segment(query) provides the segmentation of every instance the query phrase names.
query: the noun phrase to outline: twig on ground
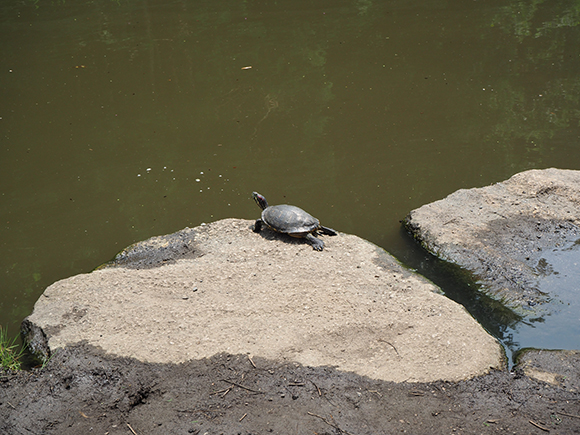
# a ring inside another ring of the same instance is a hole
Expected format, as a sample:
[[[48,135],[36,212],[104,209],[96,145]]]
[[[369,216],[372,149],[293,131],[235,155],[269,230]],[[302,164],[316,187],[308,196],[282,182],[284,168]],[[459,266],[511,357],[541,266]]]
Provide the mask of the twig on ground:
[[[578,415],[570,414],[558,411],[556,411],[558,414],[570,417],[576,418],[580,418],[580,415]]]
[[[255,364],[250,355],[248,355],[248,358],[251,364],[254,368],[257,368]]]
[[[134,435],[138,435],[135,431],[128,422],[127,424],[126,422],[126,424],[131,431]]]
[[[229,387],[223,390],[215,391],[211,393],[210,394],[210,395],[221,394],[223,398],[233,387]]]
[[[324,417],[314,413],[308,412],[307,413],[307,414],[318,418],[330,426],[338,430],[340,432],[338,433],[343,433],[349,435],[354,435],[340,428],[340,427],[335,424],[330,422],[329,420]]]
[[[320,388],[312,381],[310,381],[315,387],[318,393],[318,395],[319,397],[323,395],[322,394]]]
[[[529,423],[538,428],[549,433],[550,429],[543,426],[531,420],[529,420]]]
[[[391,343],[385,340],[379,340],[382,341],[388,344],[394,349],[398,356],[400,356],[400,355],[396,347]]]
[[[230,384],[238,387],[248,391],[256,393],[263,394],[263,392],[249,388],[237,383],[227,380],[223,379],[220,381],[226,382]]]
[[[391,346],[395,351],[400,358],[400,355],[397,349],[393,344],[388,341],[381,338],[377,341],[385,343]]]
[[[245,413],[239,420],[240,423],[247,415],[247,413]]]

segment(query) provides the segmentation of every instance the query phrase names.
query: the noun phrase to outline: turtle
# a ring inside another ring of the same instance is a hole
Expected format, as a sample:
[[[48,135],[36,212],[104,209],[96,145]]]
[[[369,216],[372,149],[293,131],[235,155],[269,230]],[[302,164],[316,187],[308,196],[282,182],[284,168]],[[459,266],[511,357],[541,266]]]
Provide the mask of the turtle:
[[[299,207],[284,204],[284,205],[269,206],[265,197],[254,191],[251,196],[262,210],[261,218],[256,220],[253,231],[257,233],[261,230],[263,224],[274,231],[292,236],[298,238],[303,238],[317,251],[322,251],[324,248],[324,242],[314,236],[321,234],[333,236],[338,234],[335,230],[321,225],[318,219],[314,217]]]

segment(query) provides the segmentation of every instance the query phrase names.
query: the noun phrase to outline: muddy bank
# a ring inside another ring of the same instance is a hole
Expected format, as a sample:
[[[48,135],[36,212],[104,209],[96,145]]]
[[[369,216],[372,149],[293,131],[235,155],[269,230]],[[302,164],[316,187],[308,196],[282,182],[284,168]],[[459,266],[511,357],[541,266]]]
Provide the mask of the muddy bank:
[[[9,435],[36,434],[76,435],[89,433],[115,435],[184,434],[341,434],[372,435],[384,433],[441,434],[459,433],[474,434],[510,433],[517,434],[571,434],[580,432],[579,354],[569,354],[557,365],[535,357],[533,352],[526,356],[543,372],[555,372],[563,381],[557,385],[527,377],[520,369],[511,373],[493,370],[489,374],[458,382],[398,383],[377,380],[329,367],[307,367],[297,363],[274,361],[256,356],[219,354],[209,358],[177,364],[145,363],[132,358],[115,358],[92,346],[77,345],[59,350],[44,369],[10,375],[0,373],[0,433]]]
[[[60,281],[47,288],[22,326],[35,350],[48,356],[56,350],[70,344],[86,342],[111,354],[156,363],[177,363],[211,357],[219,353],[240,354],[282,362],[294,362],[314,367],[329,366],[377,379],[395,381],[461,380],[502,367],[504,360],[501,347],[461,306],[441,295],[438,288],[425,279],[405,269],[385,251],[356,236],[344,234],[325,238],[325,251],[318,252],[305,242],[265,230],[258,234],[251,231],[252,221],[229,219],[137,243],[123,252],[107,267]]]
[[[579,257],[577,248],[580,237],[580,171],[553,169],[527,171],[517,174],[506,181],[485,187],[458,191],[439,201],[425,205],[411,212],[404,221],[405,227],[427,250],[438,257],[467,269],[482,286],[482,290],[524,316],[541,313],[549,313],[551,309],[548,304],[558,296],[545,292],[540,281],[549,275],[562,274],[577,270]],[[557,270],[546,260],[547,254],[558,250],[577,256]]]

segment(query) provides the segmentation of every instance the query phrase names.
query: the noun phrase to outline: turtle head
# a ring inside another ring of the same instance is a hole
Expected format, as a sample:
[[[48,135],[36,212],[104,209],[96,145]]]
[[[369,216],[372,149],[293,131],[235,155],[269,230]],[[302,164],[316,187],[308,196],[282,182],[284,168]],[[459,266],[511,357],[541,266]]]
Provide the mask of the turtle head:
[[[259,207],[263,210],[267,208],[268,206],[268,204],[264,196],[263,196],[256,192],[253,192],[252,195],[253,198]]]

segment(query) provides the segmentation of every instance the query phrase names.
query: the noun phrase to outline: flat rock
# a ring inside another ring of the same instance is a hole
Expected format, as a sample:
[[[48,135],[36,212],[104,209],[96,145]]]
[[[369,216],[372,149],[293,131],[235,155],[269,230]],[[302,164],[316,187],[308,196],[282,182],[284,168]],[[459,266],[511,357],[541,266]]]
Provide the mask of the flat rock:
[[[580,258],[580,171],[553,169],[531,170],[517,174],[506,181],[485,187],[458,191],[441,200],[423,206],[411,212],[403,222],[407,229],[429,252],[438,257],[467,269],[480,284],[483,291],[502,302],[522,316],[550,312],[549,305],[557,295],[552,294],[541,286],[546,278],[578,273]],[[563,254],[556,258],[554,253]],[[561,263],[556,268],[555,261]]]
[[[23,331],[34,351],[46,357],[69,344],[85,343],[103,349],[106,353],[156,363],[176,363],[205,358],[222,353],[260,357],[283,362],[295,362],[312,367],[329,366],[381,380],[404,381],[461,380],[504,366],[502,347],[461,306],[441,295],[437,286],[404,268],[386,251],[354,235],[323,236],[326,246],[323,252],[314,251],[305,241],[264,230],[258,234],[251,232],[252,220],[227,219],[165,236],[155,237],[127,248],[110,263],[95,271],[59,281],[47,288],[36,304],[33,312],[23,323]]]

